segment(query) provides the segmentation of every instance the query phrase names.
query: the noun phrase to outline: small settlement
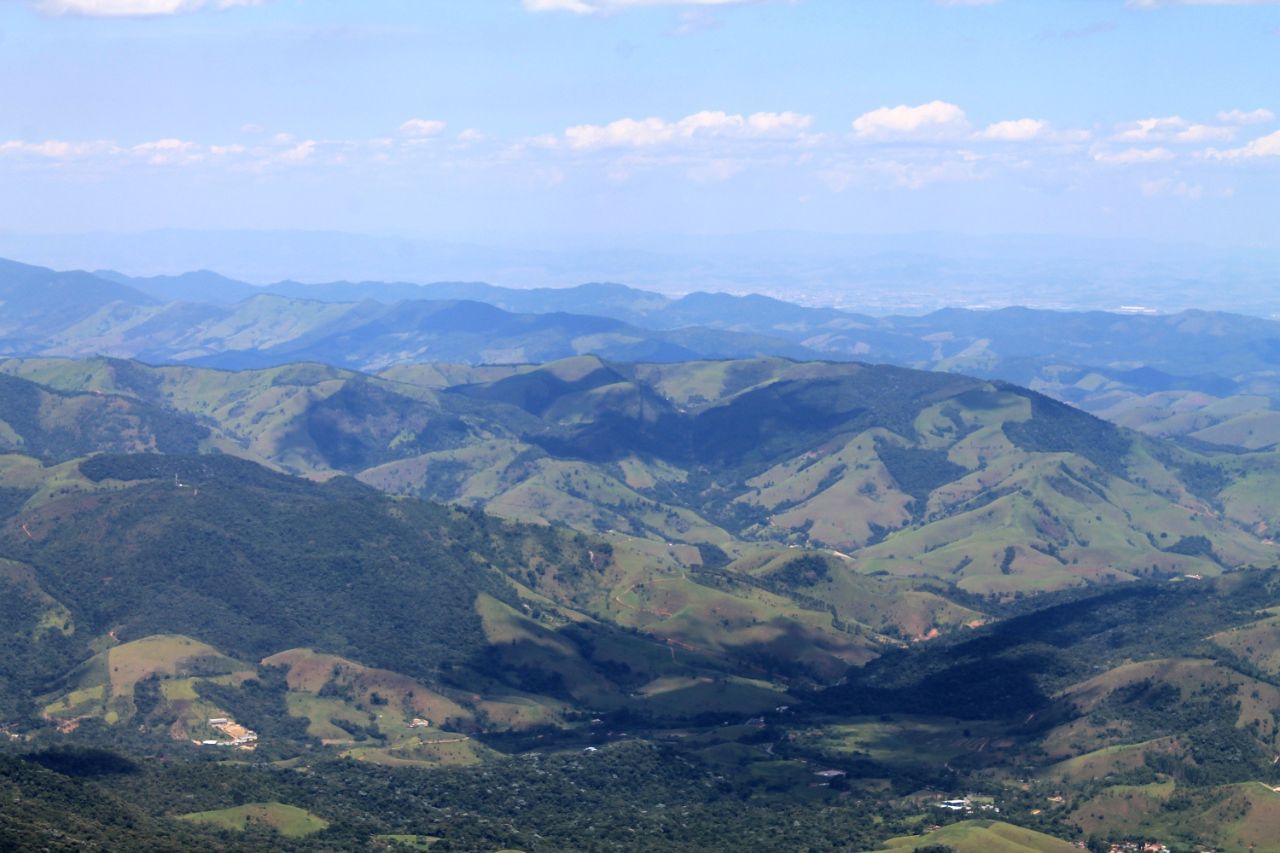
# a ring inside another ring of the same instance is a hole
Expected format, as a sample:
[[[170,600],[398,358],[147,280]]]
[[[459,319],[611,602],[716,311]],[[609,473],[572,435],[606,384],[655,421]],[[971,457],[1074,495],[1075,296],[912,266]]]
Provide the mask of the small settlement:
[[[1000,808],[987,798],[977,798],[970,795],[960,799],[950,799],[935,803],[935,807],[944,810],[954,812],[962,812],[966,814],[971,814],[977,811],[996,813],[1000,812]]]
[[[1170,848],[1164,844],[1159,842],[1127,841],[1109,844],[1108,853],[1171,853]]]
[[[208,725],[226,735],[229,740],[213,739],[196,740],[192,742],[202,746],[210,746],[233,747],[251,752],[256,748],[258,737],[257,733],[225,717],[208,718]]]

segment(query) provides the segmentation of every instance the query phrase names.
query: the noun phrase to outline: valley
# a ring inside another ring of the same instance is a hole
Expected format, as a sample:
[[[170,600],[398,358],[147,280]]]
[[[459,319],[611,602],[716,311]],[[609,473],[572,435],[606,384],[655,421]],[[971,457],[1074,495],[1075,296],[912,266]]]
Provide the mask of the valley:
[[[1240,850],[1267,832],[1280,698],[1271,608],[1280,607],[1269,451],[1179,443],[1129,430],[1009,382],[886,366],[767,358],[654,363],[614,362],[592,355],[537,365],[403,364],[372,374],[316,363],[237,371],[112,359],[25,358],[2,361],[4,522],[0,539],[8,655],[0,666],[0,718],[10,736],[5,777],[28,805],[2,832],[31,832],[41,808],[110,791],[150,840],[218,831],[226,844],[317,849],[348,843],[457,849],[591,845],[604,820],[626,820],[646,846],[687,846],[710,824],[731,819],[736,829],[706,845],[751,844],[786,821],[798,845],[869,850],[935,843],[976,850],[1000,840],[1041,850],[1063,841],[1133,836]],[[367,791],[429,785],[433,805],[387,794],[373,810],[336,793],[352,783]],[[628,783],[573,806],[601,766]],[[962,796],[987,798],[999,814],[948,812],[935,804]],[[90,821],[81,838],[116,831]]]
[[[1280,63],[1280,0],[485,0],[481,2],[254,0],[0,0],[0,853],[1280,853]]]

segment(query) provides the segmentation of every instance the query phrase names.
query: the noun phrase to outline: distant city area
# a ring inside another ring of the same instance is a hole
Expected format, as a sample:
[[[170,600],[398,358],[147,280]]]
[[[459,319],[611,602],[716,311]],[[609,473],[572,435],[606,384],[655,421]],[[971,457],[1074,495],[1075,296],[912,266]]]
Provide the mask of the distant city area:
[[[590,282],[610,282],[677,296],[699,291],[765,295],[804,305],[828,307],[874,315],[921,314],[947,307],[990,309],[1018,306],[1046,309],[1170,313],[1191,309],[1216,310],[1273,318],[1280,314],[1280,250],[1035,236],[869,235],[778,233],[696,237],[510,239],[490,245],[342,233],[293,231],[273,232],[176,230],[113,234],[26,235],[0,232],[0,256],[61,269],[112,270],[130,276],[174,275],[194,270],[212,270],[234,279],[259,284],[278,282],[484,282],[509,288],[568,287]]]

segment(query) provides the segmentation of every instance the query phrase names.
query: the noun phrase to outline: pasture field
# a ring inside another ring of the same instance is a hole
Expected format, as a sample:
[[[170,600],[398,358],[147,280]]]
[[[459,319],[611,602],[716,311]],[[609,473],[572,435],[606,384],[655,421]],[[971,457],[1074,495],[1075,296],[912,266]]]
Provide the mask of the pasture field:
[[[287,838],[300,838],[323,830],[329,826],[327,821],[297,807],[277,802],[251,804],[230,808],[179,815],[177,819],[197,823],[209,824],[218,828],[235,831],[242,831],[252,826],[263,826],[271,828]]]
[[[890,839],[878,853],[905,853],[934,846],[953,850],[957,853],[1073,853],[1079,849],[1071,843],[1031,830],[996,821],[971,820],[953,824],[923,835]]]
[[[883,765],[941,769],[953,765],[985,765],[1007,756],[1022,741],[1009,735],[1009,725],[999,722],[958,720],[948,718],[893,715],[889,720],[878,718],[860,718],[845,722],[822,725],[802,732],[797,739],[797,743],[835,755],[868,758]]]

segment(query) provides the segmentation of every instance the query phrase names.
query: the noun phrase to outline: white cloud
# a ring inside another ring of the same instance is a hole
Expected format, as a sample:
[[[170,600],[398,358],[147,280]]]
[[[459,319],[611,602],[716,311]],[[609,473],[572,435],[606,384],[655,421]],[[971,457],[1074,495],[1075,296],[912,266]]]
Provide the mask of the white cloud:
[[[316,167],[357,170],[362,163],[417,174],[489,172],[514,179],[539,172],[599,180],[624,180],[637,175],[657,175],[709,184],[747,173],[786,174],[798,181],[821,179],[835,190],[859,185],[874,189],[919,189],[933,184],[1003,177],[1023,182],[1036,175],[1067,176],[1125,173],[1148,194],[1193,198],[1193,186],[1205,184],[1204,198],[1216,197],[1211,171],[1223,171],[1218,162],[1280,156],[1280,134],[1244,143],[1272,127],[1245,134],[1240,125],[1221,120],[1199,125],[1178,116],[1150,118],[1095,135],[1086,130],[1059,130],[1044,118],[1018,118],[972,124],[961,107],[942,101],[872,110],[854,121],[852,132],[815,131],[816,117],[792,111],[745,113],[705,110],[681,117],[628,117],[602,124],[580,124],[541,137],[495,136],[425,118],[408,119],[396,133],[328,139],[264,131],[255,136],[193,141],[175,137],[138,141],[0,141],[0,169],[22,171],[88,169],[127,172],[154,169],[185,169],[213,172],[306,171]],[[1108,141],[1114,133],[1127,141]]]
[[[1265,157],[1280,157],[1280,130],[1265,136],[1258,138],[1239,148],[1222,151],[1210,148],[1202,154],[1211,159],[1226,160],[1250,159]]]
[[[1270,109],[1260,108],[1251,111],[1233,110],[1220,112],[1216,117],[1218,121],[1230,124],[1241,125],[1268,123],[1276,120],[1276,115]]]
[[[1117,141],[1138,142],[1172,142],[1190,144],[1232,140],[1236,132],[1236,127],[1194,123],[1180,116],[1168,116],[1147,118],[1119,126],[1119,131],[1114,137]]]
[[[523,0],[523,7],[530,12],[566,12],[585,15],[625,10],[629,8],[663,6],[724,6],[741,4],[752,0]]]
[[[57,140],[48,140],[41,142],[31,142],[19,140],[12,140],[0,143],[0,155],[25,155],[61,161],[78,159],[94,155],[118,153],[119,149],[112,143],[106,141],[72,142]]]
[[[1172,138],[1175,142],[1188,143],[1202,143],[1216,141],[1229,141],[1235,137],[1236,129],[1232,127],[1215,126],[1200,124],[1192,124],[1174,134]]]
[[[280,154],[280,160],[287,163],[301,163],[310,159],[316,148],[317,142],[313,140],[306,140]]]
[[[1171,134],[1187,127],[1189,123],[1180,116],[1145,118],[1120,126],[1120,131],[1114,138],[1123,141],[1149,141],[1167,138]]]
[[[233,7],[258,5],[264,0],[40,0],[35,4],[38,11],[51,15],[78,15],[98,17],[126,17],[171,15],[195,12],[206,8],[225,9]]]
[[[786,111],[781,113],[763,112],[752,113],[747,119],[747,129],[754,134],[768,135],[777,134],[789,134],[807,129],[812,123],[812,116]]]
[[[968,129],[967,117],[961,107],[945,102],[937,100],[914,107],[906,106],[884,107],[865,113],[853,121],[855,135],[863,139],[887,139],[908,137],[956,135]]]
[[[209,143],[169,137],[124,145],[106,140],[74,142],[57,140],[34,142],[18,140],[0,141],[0,159],[16,158],[31,161],[46,161],[55,169],[74,163],[90,164],[95,169],[111,169],[121,172],[142,167],[179,167],[240,170],[246,168],[259,171],[275,167],[321,162],[331,165],[340,165],[358,157],[373,159],[379,148],[377,140],[349,140],[321,141],[310,139],[299,141],[286,135],[255,145],[232,143]]]
[[[414,118],[406,121],[400,125],[399,130],[403,135],[419,139],[429,138],[437,135],[443,131],[446,126],[444,121]]]
[[[167,138],[134,145],[131,149],[133,153],[143,158],[149,163],[155,165],[169,165],[194,161],[201,157],[201,147],[194,142],[173,138]]]
[[[0,143],[0,155],[35,157],[61,164],[76,161],[98,161],[105,163],[115,160],[161,166],[188,164],[201,161],[208,154],[220,157],[242,154],[248,149],[238,144],[205,146],[195,142],[176,138],[161,138],[124,147],[114,142],[103,140],[75,142],[52,140],[33,142],[14,140]]]
[[[566,129],[564,135],[569,147],[576,149],[587,149],[611,147],[645,147],[685,142],[708,137],[750,138],[795,136],[809,127],[813,117],[790,112],[772,113],[761,112],[746,116],[718,111],[702,111],[673,122],[655,117],[641,119],[623,118],[605,125],[578,125]]]
[[[1119,152],[1099,151],[1094,152],[1093,157],[1096,162],[1106,165],[1130,165],[1161,162],[1174,159],[1176,155],[1166,147],[1146,148],[1130,148]]]
[[[1031,119],[1020,119],[996,122],[988,126],[979,136],[984,139],[996,141],[1015,142],[1029,141],[1042,136],[1048,131],[1049,124],[1043,120]]]
[[[654,117],[641,120],[627,118],[614,121],[605,126],[591,125],[577,125],[569,128],[564,132],[569,145],[575,148],[589,148],[611,146],[636,146],[655,145],[671,141],[676,135],[676,126],[661,119]]]

